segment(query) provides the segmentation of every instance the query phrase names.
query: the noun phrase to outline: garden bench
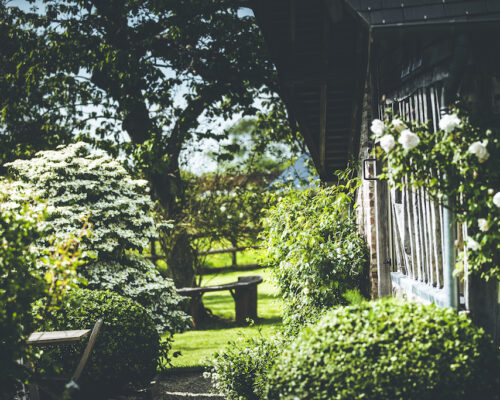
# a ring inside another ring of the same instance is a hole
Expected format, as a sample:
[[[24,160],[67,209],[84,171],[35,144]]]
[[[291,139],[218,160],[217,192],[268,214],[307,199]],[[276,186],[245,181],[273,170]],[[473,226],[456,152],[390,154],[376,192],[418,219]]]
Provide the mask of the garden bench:
[[[100,329],[103,323],[103,319],[99,319],[95,324],[92,330],[88,329],[80,330],[54,331],[44,332],[35,332],[30,335],[27,341],[28,344],[35,346],[58,346],[75,344],[90,334],[89,340],[85,348],[81,358],[74,372],[69,381],[69,383],[76,384],[80,377],[87,362],[96,340]],[[29,389],[30,395],[30,400],[39,400],[39,390],[38,385],[32,384]],[[51,397],[58,398],[51,393],[47,393]],[[58,380],[67,381],[66,377]]]
[[[189,287],[177,289],[177,293],[181,295],[190,297],[190,313],[193,319],[193,324],[196,329],[199,325],[201,318],[199,307],[200,300],[204,293],[211,292],[229,290],[235,302],[235,319],[237,323],[244,323],[248,318],[257,319],[257,285],[263,281],[262,276],[248,276],[246,277],[238,277],[238,281],[232,283],[219,285],[200,287]]]

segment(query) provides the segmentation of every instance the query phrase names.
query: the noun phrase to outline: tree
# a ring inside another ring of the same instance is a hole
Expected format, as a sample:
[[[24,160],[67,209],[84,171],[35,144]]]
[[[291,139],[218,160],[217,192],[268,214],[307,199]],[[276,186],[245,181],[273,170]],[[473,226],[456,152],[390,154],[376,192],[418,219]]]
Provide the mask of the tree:
[[[225,137],[225,132],[219,133],[207,127],[204,121],[230,117],[236,113],[256,115],[256,99],[262,98],[269,111],[262,113],[261,133],[267,131],[274,135],[292,135],[296,133],[289,125],[282,105],[277,96],[277,81],[274,67],[267,56],[260,32],[252,16],[241,12],[240,0],[67,0],[41,0],[38,11],[28,12],[2,4],[0,12],[6,36],[18,35],[7,57],[12,66],[17,63],[16,70],[28,72],[15,78],[30,85],[20,85],[18,99],[24,92],[37,93],[43,98],[43,106],[38,106],[35,99],[27,99],[27,107],[16,107],[16,97],[2,98],[2,108],[16,110],[22,118],[33,108],[33,121],[50,114],[53,123],[45,129],[51,133],[53,126],[65,126],[67,120],[71,131],[93,130],[95,134],[87,138],[116,155],[125,154],[130,166],[150,182],[154,196],[162,206],[166,218],[176,220],[181,214],[185,190],[180,173],[179,156],[189,140]],[[15,138],[15,118],[8,113],[1,125]],[[269,120],[280,120],[280,129],[269,129]],[[24,35],[30,38],[29,47],[24,46]]]
[[[263,91],[276,90],[274,69],[266,56],[260,35],[252,17],[239,14],[240,2],[233,0],[207,0],[121,1],[76,0],[70,1],[43,0],[45,15],[4,8],[4,14],[8,13],[10,26],[16,25],[23,34],[37,32],[38,36],[32,40],[46,43],[38,49],[26,49],[21,44],[11,57],[19,57],[23,69],[33,68],[47,78],[57,78],[56,82],[50,82],[52,94],[59,85],[71,86],[80,94],[67,99],[67,107],[80,114],[80,121],[86,119],[100,122],[95,131],[104,139],[118,137],[125,130],[131,142],[121,146],[134,156],[135,165],[141,168],[150,181],[160,202],[171,214],[175,209],[173,199],[182,194],[179,169],[179,155],[187,140],[195,134],[198,138],[215,136],[213,131],[200,129],[200,118],[229,117],[235,112],[255,113],[254,99]],[[182,93],[182,100],[176,96],[180,89]],[[53,103],[47,107],[59,105],[52,98]]]

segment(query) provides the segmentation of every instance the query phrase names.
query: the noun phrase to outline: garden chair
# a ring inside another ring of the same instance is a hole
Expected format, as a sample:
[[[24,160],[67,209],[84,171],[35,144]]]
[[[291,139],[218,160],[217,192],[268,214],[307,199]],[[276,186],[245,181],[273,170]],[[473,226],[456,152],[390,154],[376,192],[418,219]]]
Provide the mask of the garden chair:
[[[68,377],[60,377],[47,379],[50,381],[54,381],[62,383],[67,382],[64,389],[68,392],[73,392],[79,389],[77,382],[80,378],[86,364],[89,358],[101,327],[103,323],[103,319],[99,319],[95,324],[92,331],[89,329],[83,330],[48,332],[36,332],[30,335],[27,343],[38,346],[47,345],[51,345],[55,346],[73,344],[86,337],[90,332],[90,337],[79,362],[74,372],[68,382]],[[60,400],[61,397],[56,395],[48,388],[33,384],[29,386],[30,400],[40,400],[39,390],[41,391],[51,399]]]

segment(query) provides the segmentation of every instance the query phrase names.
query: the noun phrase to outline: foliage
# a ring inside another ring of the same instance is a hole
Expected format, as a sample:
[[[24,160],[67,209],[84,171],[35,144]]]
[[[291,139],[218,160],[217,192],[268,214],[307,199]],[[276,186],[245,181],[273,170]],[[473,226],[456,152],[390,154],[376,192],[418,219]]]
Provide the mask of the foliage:
[[[159,332],[168,332],[172,333],[186,330],[190,325],[191,319],[181,309],[182,297],[176,294],[172,279],[163,278],[152,263],[143,257],[134,254],[130,254],[119,261],[106,261],[93,263],[83,270],[82,274],[86,279],[88,289],[98,289],[109,290],[131,299],[142,305],[155,323]]]
[[[252,338],[235,342],[230,342],[228,346],[222,351],[215,354],[210,371],[204,375],[212,380],[214,387],[220,393],[230,400],[254,400],[263,399],[267,378],[267,374],[287,342],[286,338],[283,334],[279,333],[271,337],[267,338],[261,337],[257,339]]]
[[[485,278],[500,277],[500,193],[500,171],[497,164],[500,156],[500,135],[492,130],[478,128],[469,122],[467,115],[457,110],[457,114],[447,115],[440,121],[440,127],[435,133],[428,124],[421,125],[414,122],[404,122],[397,118],[385,122],[377,121],[372,127],[377,133],[375,137],[386,151],[379,151],[379,157],[385,162],[384,173],[396,187],[424,188],[429,196],[453,210],[456,214],[458,221],[466,224],[469,238],[465,244],[469,269],[478,272]],[[410,137],[414,141],[406,141]],[[495,193],[498,199],[495,203]]]
[[[183,193],[179,175],[179,155],[189,140],[221,137],[200,121],[218,118],[228,119],[235,113],[256,114],[255,100],[260,94],[274,92],[277,87],[275,70],[267,56],[260,30],[249,12],[242,12],[240,0],[202,0],[153,2],[145,0],[129,2],[66,1],[44,0],[32,4],[36,11],[29,14],[16,7],[5,7],[1,9],[7,29],[17,28],[23,35],[32,34],[34,44],[24,48],[20,40],[12,43],[9,59],[19,60],[22,71],[30,70],[45,77],[44,93],[50,93],[39,112],[57,116],[54,109],[62,108],[61,116],[75,115],[77,131],[94,130],[101,144],[113,148],[116,155],[121,149],[134,158],[134,165],[141,169],[151,183],[156,195],[171,217],[175,211],[172,207],[174,199]],[[18,90],[34,91],[33,85],[20,85]],[[66,105],[57,101],[65,95]],[[131,140],[123,140],[123,130]],[[6,97],[8,109],[14,107]]]
[[[96,321],[101,317],[104,322],[91,355],[81,379],[84,383],[82,387],[86,386],[95,390],[114,390],[128,383],[140,384],[148,381],[156,371],[156,367],[162,365],[162,357],[166,356],[171,345],[170,341],[160,342],[160,338],[154,323],[144,308],[131,300],[109,291],[98,291],[83,289],[74,289],[66,293],[65,300],[60,308],[51,312],[47,317],[44,328],[54,330],[81,329],[92,329]],[[60,363],[64,371],[72,371],[82,354],[86,341],[64,349],[47,350],[41,360],[42,365],[46,363]]]
[[[414,400],[447,399],[451,400],[476,399],[499,399],[500,379],[497,373],[500,361],[500,352],[482,329],[474,327],[466,315],[457,315],[454,310],[390,300],[385,300],[332,310],[317,325],[306,327],[300,334],[279,356],[268,377],[269,381],[266,399],[339,399],[389,399]]]
[[[254,173],[242,174],[225,174],[210,174],[201,178],[192,178],[186,198],[186,218],[195,237],[207,238],[212,242],[229,242],[235,247],[256,242],[262,229],[263,210],[268,203],[268,196],[265,188],[270,182],[275,174]],[[198,243],[199,247],[203,247],[203,243]]]
[[[4,172],[2,167],[5,163],[20,158],[29,158],[37,151],[49,148],[55,148],[57,145],[71,141],[73,130],[77,128],[78,117],[72,105],[80,101],[77,81],[72,83],[57,74],[53,74],[47,66],[45,61],[34,55],[47,44],[32,30],[23,29],[19,21],[19,15],[14,8],[6,7],[9,2],[1,1],[0,6],[0,35],[2,39],[2,49],[0,56],[0,174]],[[30,58],[26,55],[32,55],[31,61],[27,62]]]
[[[105,154],[92,153],[84,142],[79,142],[56,150],[39,152],[32,160],[18,160],[8,165],[10,174],[16,181],[2,181],[3,187],[10,192],[10,202],[6,206],[17,207],[19,202],[28,200],[34,202],[33,210],[45,209],[47,216],[43,223],[45,234],[44,239],[37,241],[39,252],[56,251],[58,244],[69,236],[82,236],[77,250],[82,256],[83,265],[79,268],[81,275],[89,280],[90,287],[94,289],[110,289],[138,301],[148,309],[161,331],[166,330],[172,333],[186,328],[188,317],[179,310],[181,298],[176,294],[171,280],[160,277],[147,261],[133,255],[127,256],[125,251],[136,250],[142,251],[156,235],[155,222],[152,215],[154,206],[149,196],[147,182],[143,180],[133,180],[119,163]],[[79,233],[83,223],[93,226],[89,235]],[[39,198],[45,203],[38,203]]]
[[[186,183],[186,190],[182,203],[183,213],[172,234],[162,237],[163,247],[166,251],[169,271],[178,287],[195,285],[196,281],[195,276],[204,265],[207,256],[199,253],[212,249],[216,245],[222,244],[236,247],[256,244],[258,236],[262,229],[263,208],[267,205],[268,197],[265,188],[276,174],[256,172],[250,173],[237,173],[233,174],[228,171],[220,174],[209,174],[199,177],[185,173],[183,178]]]
[[[31,160],[17,160],[7,165],[13,181],[2,181],[2,188],[9,196],[14,205],[20,201],[39,199],[46,203],[35,204],[35,210],[44,206],[48,214],[43,226],[48,236],[55,235],[55,242],[63,241],[70,235],[78,235],[84,220],[92,225],[92,234],[82,238],[80,246],[82,257],[88,260],[97,257],[101,259],[117,259],[128,249],[141,251],[156,234],[154,221],[152,217],[153,204],[148,194],[147,182],[142,180],[133,180],[119,163],[107,155],[92,153],[84,142],[80,142],[52,151],[41,151]],[[38,243],[41,248],[50,247],[51,243],[45,242]]]
[[[348,289],[359,289],[364,296],[368,296],[367,263],[368,258],[366,244],[358,232],[355,221],[349,210],[359,183],[358,179],[349,180],[344,174],[344,182],[327,188],[316,188],[299,191],[291,190],[277,194],[278,202],[267,211],[264,243],[280,293],[284,301],[284,322],[294,329],[301,325],[317,318],[322,311],[335,305],[347,303],[343,295]]]
[[[1,239],[0,254],[0,329],[1,333],[0,344],[0,399],[6,399],[11,398],[17,380],[25,380],[26,372],[23,367],[18,364],[17,359],[29,359],[29,351],[26,341],[34,326],[34,321],[30,311],[32,302],[44,294],[44,284],[40,277],[32,273],[35,261],[35,256],[30,250],[31,243],[39,238],[39,233],[36,227],[38,222],[26,207],[15,212],[0,209],[0,235]]]
[[[217,160],[219,168],[225,171],[234,171],[233,173],[263,172],[276,171],[284,169],[283,160],[288,160],[294,156],[306,152],[302,137],[298,135],[290,135],[291,127],[281,122],[287,118],[285,110],[273,110],[267,113],[259,112],[256,117],[242,118],[226,130],[227,139],[221,143],[219,151],[211,155]],[[276,108],[283,107],[281,102],[276,101],[269,104]],[[278,113],[279,117],[274,114]]]

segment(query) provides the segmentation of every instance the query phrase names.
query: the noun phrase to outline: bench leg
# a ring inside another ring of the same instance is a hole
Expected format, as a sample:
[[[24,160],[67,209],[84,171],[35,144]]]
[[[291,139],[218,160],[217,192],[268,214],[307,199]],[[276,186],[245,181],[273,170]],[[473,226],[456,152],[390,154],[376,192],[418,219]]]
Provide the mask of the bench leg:
[[[245,323],[248,318],[253,319],[253,320],[257,319],[257,285],[247,287],[243,288],[236,288],[234,297],[235,303],[235,317],[237,323]]]
[[[190,298],[190,314],[192,318],[193,329],[198,329],[200,325],[202,316],[201,317],[200,308],[200,302],[201,296],[194,296]]]

